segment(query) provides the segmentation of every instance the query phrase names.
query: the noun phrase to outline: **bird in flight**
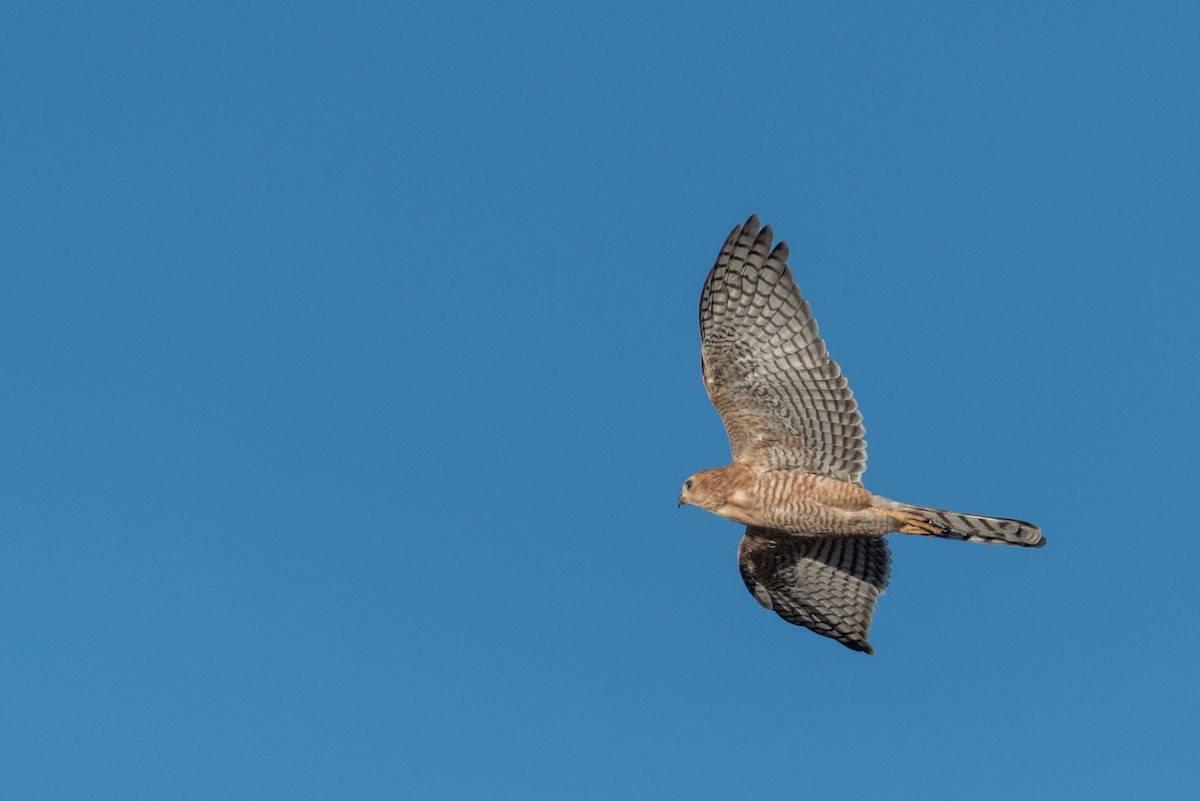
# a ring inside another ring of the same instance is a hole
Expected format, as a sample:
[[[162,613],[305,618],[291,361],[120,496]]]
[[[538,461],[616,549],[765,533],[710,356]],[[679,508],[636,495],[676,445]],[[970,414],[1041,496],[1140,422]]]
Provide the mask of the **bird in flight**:
[[[770,226],[760,228],[756,214],[732,230],[704,284],[699,307],[703,383],[729,434],[733,463],[700,471],[685,480],[679,500],[747,526],[738,551],[739,568],[746,586],[761,605],[788,621],[834,639],[855,651],[874,653],[867,638],[875,603],[888,584],[891,557],[884,535],[892,532],[1036,548],[1046,543],[1038,526],[1017,520],[960,513],[892,501],[867,491],[861,480],[866,458],[862,416],[838,364],[829,357],[816,323],[789,269],[787,243],[774,245]]]

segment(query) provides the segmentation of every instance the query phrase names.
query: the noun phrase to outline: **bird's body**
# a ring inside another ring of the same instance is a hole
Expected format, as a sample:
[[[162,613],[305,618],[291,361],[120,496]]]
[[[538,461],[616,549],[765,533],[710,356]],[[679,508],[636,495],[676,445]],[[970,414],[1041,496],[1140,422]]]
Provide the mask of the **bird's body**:
[[[743,462],[735,462],[730,465],[703,471],[692,477],[693,484],[687,502],[739,523],[795,535],[810,535],[837,532],[852,536],[882,535],[895,530],[896,520],[871,510],[873,506],[892,503],[874,495],[859,485],[795,469],[760,470]]]
[[[891,561],[883,534],[894,532],[1031,547],[1045,544],[1039,528],[1023,521],[965,514],[895,502],[871,493],[860,482],[866,459],[861,414],[838,364],[830,359],[809,308],[793,280],[784,243],[771,248],[772,232],[753,216],[730,234],[705,284],[701,299],[702,370],[709,396],[725,423],[734,457],[730,465],[701,471],[687,479],[678,502],[693,505],[748,526],[739,549],[739,566],[748,589],[762,604],[787,620],[836,639],[854,650],[873,652],[866,638],[875,601],[887,585]]]

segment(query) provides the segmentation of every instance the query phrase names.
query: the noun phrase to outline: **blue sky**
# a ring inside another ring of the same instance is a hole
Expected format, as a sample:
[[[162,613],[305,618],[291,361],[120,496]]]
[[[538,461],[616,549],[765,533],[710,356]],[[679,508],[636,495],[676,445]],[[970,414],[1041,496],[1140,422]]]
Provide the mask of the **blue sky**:
[[[1193,3],[608,3],[591,8],[516,2],[488,4],[7,4],[1,13],[0,351],[0,796],[23,799],[1186,798],[1198,780],[1195,473],[1200,243],[1200,12]],[[793,269],[866,415],[870,489],[894,499],[1037,521],[1050,541],[1040,552],[893,536],[893,584],[877,609],[868,659],[759,609],[736,573],[737,525],[674,503],[686,475],[728,461],[726,436],[700,385],[696,309],[702,281],[729,229],[755,211],[791,244]]]

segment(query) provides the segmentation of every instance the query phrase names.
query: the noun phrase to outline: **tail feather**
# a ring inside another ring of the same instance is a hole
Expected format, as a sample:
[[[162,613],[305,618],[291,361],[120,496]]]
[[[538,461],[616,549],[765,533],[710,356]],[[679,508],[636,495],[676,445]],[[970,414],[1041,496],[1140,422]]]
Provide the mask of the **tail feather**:
[[[920,506],[901,504],[900,510],[918,515],[938,530],[929,533],[930,536],[952,539],[1038,548],[1046,543],[1039,527],[1027,522],[1010,519],[967,514]]]

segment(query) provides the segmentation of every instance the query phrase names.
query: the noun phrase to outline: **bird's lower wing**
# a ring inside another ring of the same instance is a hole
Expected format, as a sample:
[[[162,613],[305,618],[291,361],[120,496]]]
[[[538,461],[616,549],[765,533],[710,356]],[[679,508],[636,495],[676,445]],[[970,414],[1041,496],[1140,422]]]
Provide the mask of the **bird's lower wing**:
[[[884,537],[798,536],[749,526],[739,546],[739,567],[746,586],[760,603],[790,623],[808,628],[822,635],[835,639],[853,650],[874,653],[867,639],[875,602],[886,588],[890,571],[890,553]]]

